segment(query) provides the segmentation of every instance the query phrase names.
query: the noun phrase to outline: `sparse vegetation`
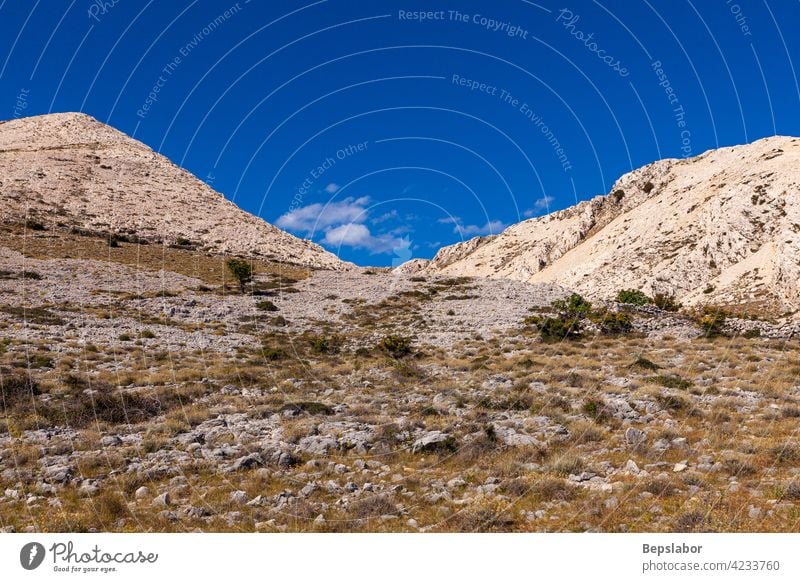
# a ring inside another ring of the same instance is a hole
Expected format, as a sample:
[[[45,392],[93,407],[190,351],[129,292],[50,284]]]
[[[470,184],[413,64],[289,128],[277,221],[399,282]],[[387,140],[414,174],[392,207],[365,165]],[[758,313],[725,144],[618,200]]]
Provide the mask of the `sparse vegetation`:
[[[447,302],[484,292],[472,279],[403,281],[382,299],[373,301],[367,286],[380,283],[383,270],[368,278],[353,274],[363,288],[351,294],[342,286],[324,287],[325,273],[308,283],[322,307],[309,309],[301,270],[267,272],[270,263],[258,262],[259,277],[246,286],[256,299],[224,294],[230,276],[223,258],[161,245],[138,249],[153,272],[170,262],[190,277],[194,260],[204,286],[185,290],[166,271],[141,288],[119,291],[125,281],[92,292],[93,301],[26,304],[12,292],[0,310],[0,436],[7,444],[0,453],[0,491],[19,491],[3,497],[3,524],[21,531],[32,524],[42,531],[186,531],[195,529],[219,531],[620,531],[726,531],[730,526],[789,532],[797,523],[794,504],[800,497],[795,470],[800,454],[795,435],[800,401],[794,389],[800,367],[793,340],[774,340],[768,319],[746,324],[770,330],[759,342],[735,335],[720,341],[648,334],[646,326],[664,314],[621,307],[596,307],[577,295],[551,305],[539,301],[529,314],[536,329],[519,326],[520,306],[512,315],[476,314],[474,304]],[[104,238],[64,236],[62,252],[130,265],[135,244],[108,250]],[[57,253],[56,231],[28,239],[37,253]],[[22,285],[19,265],[0,273],[0,286]],[[555,338],[574,340],[553,345],[531,338],[552,324]],[[59,274],[38,265],[44,289]],[[268,298],[280,301],[280,315],[260,304]],[[642,317],[641,333],[630,334],[631,316]],[[750,504],[766,508],[758,519],[747,517]],[[664,319],[689,324],[692,312]],[[48,503],[56,496],[63,505],[55,512]],[[169,490],[170,504],[153,501]],[[570,319],[578,323],[580,333],[571,336]],[[714,500],[698,509],[698,499]]]

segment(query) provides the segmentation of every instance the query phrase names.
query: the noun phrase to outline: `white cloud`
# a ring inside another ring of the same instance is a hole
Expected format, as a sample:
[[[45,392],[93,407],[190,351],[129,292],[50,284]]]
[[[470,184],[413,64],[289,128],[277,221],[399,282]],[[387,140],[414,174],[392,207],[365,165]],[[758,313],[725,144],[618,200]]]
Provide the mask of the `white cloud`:
[[[324,191],[331,194],[337,192],[340,188],[339,184],[333,183],[329,183],[324,189]]]
[[[358,223],[349,223],[328,229],[322,242],[328,245],[337,247],[346,246],[368,250],[373,254],[384,253],[398,253],[410,247],[410,240],[403,237],[398,237],[388,234],[373,235],[366,225]]]
[[[489,221],[482,226],[478,225],[464,225],[462,219],[457,216],[450,216],[438,219],[438,222],[442,224],[451,224],[455,225],[453,231],[457,235],[464,236],[497,234],[503,231],[508,226],[501,221],[497,220]]]
[[[399,218],[399,214],[396,210],[392,210],[381,215],[370,220],[371,224],[379,224],[386,221]]]
[[[533,206],[538,209],[548,209],[554,200],[555,200],[553,196],[545,195],[541,198],[536,200]]]
[[[322,231],[334,226],[349,223],[359,223],[365,221],[367,217],[366,205],[370,202],[368,197],[353,198],[349,197],[341,201],[326,204],[316,203],[290,211],[277,219],[276,225],[284,229],[296,232],[301,232],[307,235],[315,232]]]
[[[321,242],[326,245],[334,247],[344,246],[367,250],[372,254],[386,253],[399,254],[410,247],[410,239],[399,236],[406,230],[401,226],[388,233],[373,234],[365,224],[369,218],[368,207],[370,200],[367,196],[358,198],[349,197],[340,201],[326,204],[318,203],[295,209],[283,215],[276,221],[276,225],[287,230],[311,235],[324,233]],[[389,212],[371,221],[376,224],[398,217],[397,212]]]
[[[497,234],[503,231],[507,227],[504,223],[498,220],[494,220],[492,221],[488,221],[484,226],[474,225],[456,225],[454,232],[464,235],[480,235]]]
[[[541,215],[543,211],[550,212],[550,205],[555,201],[554,197],[545,194],[542,198],[537,199],[534,203],[534,207],[525,211],[524,216],[528,218]]]

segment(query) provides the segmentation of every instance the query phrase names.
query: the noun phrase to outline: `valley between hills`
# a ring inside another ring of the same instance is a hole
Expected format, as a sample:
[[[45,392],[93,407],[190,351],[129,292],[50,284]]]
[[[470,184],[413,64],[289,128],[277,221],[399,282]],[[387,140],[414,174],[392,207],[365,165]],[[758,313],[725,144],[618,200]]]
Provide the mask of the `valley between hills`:
[[[659,161],[622,177],[607,195],[443,250],[431,261],[412,261],[393,270],[356,267],[235,207],[221,195],[144,145],[82,114],[54,114],[0,123],[0,529],[7,532],[162,531],[470,532],[481,531],[723,532],[798,531],[800,520],[800,373],[798,301],[799,140],[772,138],[687,159]]]

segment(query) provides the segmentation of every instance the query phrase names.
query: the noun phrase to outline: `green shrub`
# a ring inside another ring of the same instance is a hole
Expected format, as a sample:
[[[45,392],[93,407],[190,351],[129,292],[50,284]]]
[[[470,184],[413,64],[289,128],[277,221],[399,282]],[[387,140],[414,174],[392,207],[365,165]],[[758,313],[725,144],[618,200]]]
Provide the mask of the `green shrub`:
[[[561,314],[571,317],[584,317],[591,311],[592,305],[579,294],[574,293],[568,297],[569,298],[553,301],[550,305]]]
[[[635,305],[644,305],[652,303],[652,299],[640,290],[632,289],[625,289],[619,291],[616,297],[616,301],[619,303]]]
[[[193,245],[192,241],[186,238],[182,237],[177,237],[176,241],[176,245],[178,246],[185,247],[189,247]]]
[[[675,395],[660,394],[655,396],[656,402],[666,409],[673,411],[678,411],[686,409],[689,405],[687,401],[679,396]]]
[[[283,359],[286,357],[286,352],[282,348],[272,347],[265,347],[262,351],[262,355],[265,360],[271,361],[275,361]]]
[[[411,338],[392,334],[382,338],[377,347],[393,358],[398,359],[406,356],[410,354],[412,350],[411,345]]]
[[[270,300],[264,300],[256,303],[256,308],[263,311],[273,312],[278,311],[278,307]]]
[[[674,295],[663,293],[656,293],[653,297],[652,301],[655,306],[664,311],[677,312],[681,307],[680,303],[678,303]]]
[[[33,397],[38,396],[40,392],[38,385],[30,376],[24,375],[11,375],[3,373],[0,376],[0,391],[2,395],[2,399],[0,399],[0,405],[4,403],[6,407],[11,408],[17,403],[22,401],[29,400]]]
[[[598,325],[601,333],[608,335],[615,335],[627,333],[632,330],[632,318],[630,314],[621,312],[616,312],[603,308],[591,312],[589,318]]]
[[[685,390],[692,386],[692,382],[677,375],[658,375],[646,378],[646,381],[660,385],[668,388],[681,389]]]
[[[36,353],[28,358],[28,365],[32,368],[54,368],[54,362],[52,358],[46,354]]]
[[[633,367],[637,367],[648,370],[656,370],[662,368],[658,364],[642,356],[637,356],[636,360],[629,366]]]
[[[226,264],[229,270],[237,281],[240,287],[240,292],[245,293],[245,286],[253,280],[254,270],[253,265],[247,261],[239,259],[229,259]]]
[[[560,341],[566,339],[577,338],[581,336],[582,328],[580,319],[575,317],[569,317],[562,316],[556,317],[535,318],[540,335],[544,341]]]
[[[335,353],[339,351],[341,346],[342,341],[340,337],[336,335],[330,336],[318,336],[311,339],[311,348],[312,352],[320,354]]]
[[[146,329],[139,333],[140,340],[141,339],[153,339],[157,336],[151,331],[152,330]]]
[[[281,412],[290,411],[296,414],[305,413],[312,415],[330,415],[334,414],[334,410],[328,405],[323,403],[311,401],[290,402],[282,406]]]
[[[728,315],[723,309],[715,306],[703,306],[700,310],[695,312],[693,318],[695,322],[704,332],[708,337],[722,335],[724,325]]]
[[[761,336],[761,330],[758,328],[754,328],[748,330],[743,333],[743,337],[749,339],[757,338]]]
[[[601,422],[610,418],[610,415],[604,402],[596,399],[591,399],[584,402],[582,409],[585,414],[597,422]]]

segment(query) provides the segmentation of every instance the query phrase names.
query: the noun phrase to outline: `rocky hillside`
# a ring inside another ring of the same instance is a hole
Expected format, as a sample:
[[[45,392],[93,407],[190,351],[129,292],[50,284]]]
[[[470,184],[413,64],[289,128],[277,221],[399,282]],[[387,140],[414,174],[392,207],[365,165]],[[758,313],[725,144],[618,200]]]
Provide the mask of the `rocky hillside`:
[[[687,160],[666,159],[643,167],[621,177],[606,196],[600,196],[567,209],[516,224],[497,236],[474,239],[442,249],[429,264],[418,261],[401,267],[400,271],[508,278],[531,282],[554,282],[596,299],[612,299],[620,288],[639,288],[648,293],[672,293],[686,305],[712,303],[779,315],[800,307],[800,139],[775,136],[743,146],[716,149]]]
[[[328,269],[345,269],[351,266],[312,242],[294,237],[242,210],[197,178],[140,142],[86,115],[78,113],[56,113],[0,123],[0,215],[4,222],[29,222],[94,233],[114,233],[130,239],[169,244],[182,243],[213,253],[228,253]]]

